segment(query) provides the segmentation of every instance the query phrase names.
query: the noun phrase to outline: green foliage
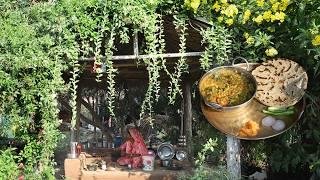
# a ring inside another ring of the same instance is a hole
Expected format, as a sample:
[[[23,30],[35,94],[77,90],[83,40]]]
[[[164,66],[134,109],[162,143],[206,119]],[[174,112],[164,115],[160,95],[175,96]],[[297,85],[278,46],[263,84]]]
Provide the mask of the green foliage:
[[[19,172],[18,167],[16,161],[19,158],[15,155],[14,154],[14,149],[9,148],[3,151],[0,151],[0,166],[1,164],[0,173],[0,177],[6,177],[6,179],[17,179],[19,175]]]
[[[114,49],[114,41],[116,37],[120,37],[122,43],[128,43],[132,33],[140,33],[145,36],[146,46],[145,53],[155,56],[152,58],[143,60],[149,73],[149,85],[141,109],[141,118],[147,113],[152,116],[152,106],[159,98],[160,84],[159,80],[160,72],[166,65],[154,55],[164,52],[164,42],[161,16],[156,12],[161,2],[165,7],[168,2],[156,1],[129,1],[125,0],[115,1],[101,1],[97,0],[81,1],[67,0],[43,2],[16,1],[2,0],[0,4],[1,25],[0,36],[0,87],[1,91],[0,98],[0,114],[5,115],[8,120],[6,127],[1,129],[1,133],[11,131],[19,139],[27,143],[19,155],[25,165],[25,176],[30,179],[35,179],[40,176],[51,179],[54,173],[52,160],[53,152],[61,136],[57,129],[60,122],[57,118],[58,109],[57,94],[69,88],[70,97],[70,105],[72,109],[72,117],[71,124],[74,129],[77,116],[77,94],[79,78],[81,74],[79,62],[82,58],[94,57],[95,61],[96,81],[101,82],[103,74],[107,75],[108,103],[108,111],[110,116],[114,116],[115,91],[115,78],[117,71],[111,59]],[[185,70],[178,67],[185,66],[185,59],[181,58],[177,65],[176,71],[177,75],[173,75],[175,84],[174,90],[175,94],[179,89],[180,75]],[[179,25],[179,33],[181,26],[181,52],[185,52],[185,22]],[[71,71],[68,87],[64,83],[61,73],[66,70]],[[104,64],[107,69],[103,71]]]
[[[193,173],[192,175],[183,175],[179,176],[178,180],[230,180],[232,179],[225,166],[209,167],[201,166],[197,168],[196,168]]]
[[[0,83],[1,93],[0,97],[1,101],[1,105],[0,112],[6,116],[11,130],[15,135],[18,140],[24,141],[26,145],[19,155],[20,159],[14,159],[21,162],[23,161],[25,166],[24,173],[26,177],[46,176],[42,173],[44,169],[51,169],[51,177],[53,173],[52,163],[53,151],[56,146],[56,142],[60,138],[60,134],[57,129],[59,122],[57,118],[57,93],[63,90],[64,84],[61,73],[65,68],[65,63],[60,57],[63,53],[63,47],[57,46],[53,34],[55,34],[56,26],[52,21],[54,20],[53,7],[51,4],[47,3],[36,4],[32,6],[26,6],[22,3],[5,1],[0,6],[1,11],[0,22],[2,27],[0,31],[0,70],[1,78]],[[38,173],[34,173],[37,168]]]
[[[180,176],[179,175],[179,179],[184,180],[211,180],[227,180],[231,179],[231,177],[227,170],[225,166],[221,165],[222,166],[210,167],[205,165],[206,160],[207,156],[210,152],[214,152],[218,146],[218,139],[215,139],[209,138],[205,144],[201,146],[202,150],[198,152],[197,157],[195,162],[196,166],[195,170],[190,174],[184,174]]]
[[[171,79],[169,88],[168,89],[169,104],[173,104],[175,101],[178,93],[181,97],[182,92],[180,86],[181,81],[181,77],[183,73],[188,72],[188,64],[186,63],[186,59],[183,55],[176,63],[173,74],[168,73]],[[186,32],[187,28],[186,21],[187,21],[186,17],[180,17],[174,16],[175,21],[174,22],[175,28],[179,35],[180,44],[179,45],[179,53],[185,53],[186,51],[186,37],[187,33]]]
[[[213,152],[215,147],[219,144],[217,144],[217,139],[214,140],[210,138],[203,146],[201,151],[199,153],[198,151],[197,160],[195,162],[197,166],[200,166],[204,164],[206,157],[207,152],[209,151]]]
[[[222,26],[218,24],[214,24],[212,27],[201,31],[201,34],[203,38],[202,43],[207,45],[203,54],[200,59],[201,68],[207,71],[212,68],[214,64],[222,65],[223,63],[228,62],[228,58],[231,53],[232,43],[232,39],[231,41],[232,36],[229,30]]]

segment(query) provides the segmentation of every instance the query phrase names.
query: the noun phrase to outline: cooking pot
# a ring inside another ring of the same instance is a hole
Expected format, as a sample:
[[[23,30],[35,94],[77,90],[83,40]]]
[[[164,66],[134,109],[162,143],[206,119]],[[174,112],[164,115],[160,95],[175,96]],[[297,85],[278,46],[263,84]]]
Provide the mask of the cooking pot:
[[[228,111],[247,106],[253,99],[256,93],[257,89],[257,83],[253,75],[248,71],[249,69],[249,64],[247,60],[245,58],[241,57],[237,57],[232,61],[232,65],[230,66],[220,66],[212,69],[203,75],[199,82],[199,88],[200,94],[205,104],[210,107],[218,111]],[[216,73],[222,69],[229,69],[238,73],[247,79],[248,83],[251,83],[253,86],[254,90],[251,97],[246,101],[240,104],[233,106],[221,106],[220,104],[212,102],[207,101],[201,91],[201,87],[202,87],[204,82],[203,81],[206,77],[211,75],[218,74]],[[235,65],[235,61],[239,59],[245,61],[247,65],[247,69],[244,69],[239,67],[233,66]]]

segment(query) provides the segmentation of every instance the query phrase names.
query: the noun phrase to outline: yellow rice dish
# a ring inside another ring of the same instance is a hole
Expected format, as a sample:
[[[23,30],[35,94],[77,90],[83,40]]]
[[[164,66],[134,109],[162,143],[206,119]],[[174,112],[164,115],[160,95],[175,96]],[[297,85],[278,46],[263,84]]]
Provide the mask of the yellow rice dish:
[[[207,75],[200,83],[200,92],[207,102],[210,102],[218,104],[224,107],[231,106],[235,106],[243,103],[249,100],[253,95],[255,90],[253,84],[244,76],[240,73],[232,69],[223,68],[216,71],[212,74]]]

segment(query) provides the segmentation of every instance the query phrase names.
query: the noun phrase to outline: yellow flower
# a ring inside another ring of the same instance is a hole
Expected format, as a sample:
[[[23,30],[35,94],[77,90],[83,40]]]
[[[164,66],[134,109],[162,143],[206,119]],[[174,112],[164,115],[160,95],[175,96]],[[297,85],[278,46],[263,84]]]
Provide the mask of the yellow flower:
[[[271,22],[273,22],[277,20],[276,16],[272,14],[271,17]]]
[[[273,4],[277,2],[277,0],[270,0],[271,4]]]
[[[242,23],[245,24],[249,19],[251,15],[251,11],[249,10],[247,10],[244,12],[243,19]]]
[[[284,22],[286,14],[282,12],[277,12],[273,15],[271,15],[271,22],[273,22],[277,20],[281,21],[279,22]]]
[[[281,3],[279,7],[279,10],[284,11],[286,10],[288,5],[289,5],[289,0],[281,0]]]
[[[252,45],[255,41],[253,37],[251,36],[246,39],[246,43],[249,45]]]
[[[280,21],[280,22],[284,22],[284,21],[286,14],[282,12],[278,13],[280,12],[276,12],[275,15],[276,19]]]
[[[191,5],[190,4],[190,0],[184,0],[184,4],[187,6]]]
[[[213,6],[212,5],[212,9],[214,9],[217,13],[219,11],[221,6],[217,3],[219,2],[217,0]]]
[[[221,11],[221,13],[226,15],[228,17],[233,17],[233,16],[238,14],[238,10],[236,6],[232,4],[233,5],[229,5],[225,10]]]
[[[193,10],[194,13],[196,13],[198,8],[200,4],[200,0],[191,0],[190,6]]]
[[[269,11],[265,11],[263,14],[263,19],[267,21],[268,22],[270,22],[272,13],[269,9]]]
[[[257,24],[261,24],[263,20],[263,17],[264,16],[260,15],[255,18],[253,18],[253,22],[254,20]]]
[[[221,3],[226,4],[227,4],[227,0],[220,0]]]
[[[246,32],[245,31],[244,36],[246,39],[250,37],[250,35]]]
[[[319,46],[320,44],[320,35],[316,35],[314,39],[312,41],[312,45],[315,46]]]
[[[220,22],[220,24],[223,20],[223,17],[221,16],[217,18],[218,22]]]
[[[278,53],[278,52],[275,48],[271,47],[272,48],[266,49],[265,54],[270,57],[276,56]]]
[[[277,2],[272,5],[272,9],[274,12],[278,11],[280,3],[278,2]]]
[[[263,7],[264,5],[264,0],[257,0],[257,4],[259,7]]]
[[[228,19],[224,22],[229,26],[231,26],[233,23],[234,22],[232,18]]]

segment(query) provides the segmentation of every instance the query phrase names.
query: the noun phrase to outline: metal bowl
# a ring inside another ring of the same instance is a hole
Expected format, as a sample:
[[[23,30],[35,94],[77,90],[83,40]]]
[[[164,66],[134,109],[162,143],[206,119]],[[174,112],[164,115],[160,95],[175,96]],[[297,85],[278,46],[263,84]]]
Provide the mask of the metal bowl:
[[[199,91],[203,100],[206,105],[218,111],[228,111],[236,109],[247,106],[254,98],[257,90],[257,84],[256,80],[253,75],[249,72],[247,71],[249,68],[249,64],[247,60],[241,57],[237,57],[239,58],[234,59],[232,63],[232,66],[222,66],[214,68],[203,75],[199,83]],[[208,102],[205,97],[201,90],[204,85],[203,80],[208,76],[214,75],[215,74],[222,69],[230,69],[235,72],[240,73],[240,75],[246,78],[254,87],[254,91],[251,96],[251,98],[244,102],[240,104],[233,106],[228,106],[224,107],[216,103],[212,102]],[[247,70],[239,67],[236,67],[234,63],[236,59],[240,59],[245,61],[247,65]]]
[[[173,145],[169,143],[162,143],[158,148],[157,150],[157,154],[161,160],[169,160],[173,158],[175,154],[175,151]]]
[[[179,149],[176,153],[176,156],[177,160],[182,161],[186,159],[187,158],[187,154],[186,151],[180,150]]]

